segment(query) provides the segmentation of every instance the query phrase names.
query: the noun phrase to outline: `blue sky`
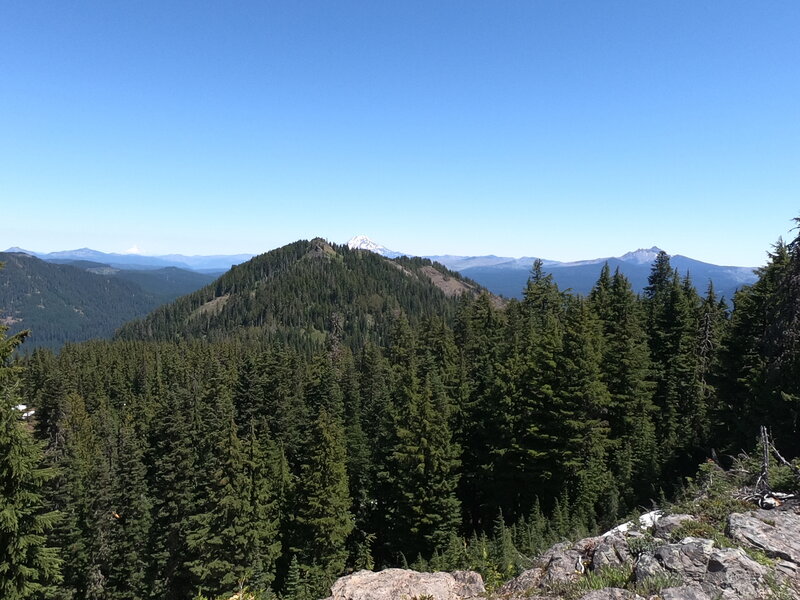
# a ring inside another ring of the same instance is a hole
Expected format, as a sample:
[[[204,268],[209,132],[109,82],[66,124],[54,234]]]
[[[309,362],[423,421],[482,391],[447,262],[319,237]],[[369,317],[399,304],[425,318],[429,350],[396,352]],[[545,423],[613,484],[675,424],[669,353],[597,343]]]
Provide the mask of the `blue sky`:
[[[391,248],[417,254],[494,254],[570,260],[615,255],[653,243],[669,251],[716,263],[758,265],[779,235],[787,237],[800,205],[800,3],[793,0],[764,3],[735,1],[448,1],[74,2],[0,1],[0,245],[48,251],[84,246],[119,252],[137,245],[145,254],[261,252],[301,238],[320,236],[339,242],[361,232]]]

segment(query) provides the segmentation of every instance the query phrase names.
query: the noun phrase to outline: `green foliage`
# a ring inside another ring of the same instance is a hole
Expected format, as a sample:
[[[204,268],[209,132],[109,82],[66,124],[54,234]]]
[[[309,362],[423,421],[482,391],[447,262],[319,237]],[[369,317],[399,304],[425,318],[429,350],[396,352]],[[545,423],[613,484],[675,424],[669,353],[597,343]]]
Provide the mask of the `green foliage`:
[[[58,514],[46,508],[42,488],[55,473],[43,466],[44,458],[41,446],[36,443],[16,407],[20,402],[18,375],[13,369],[4,366],[14,348],[24,339],[23,333],[7,338],[5,334],[6,328],[0,326],[0,597],[9,600],[35,598],[52,591],[51,587],[61,581],[60,567],[61,563],[56,549],[47,545],[47,534],[54,527]]]
[[[565,600],[576,600],[591,591],[611,587],[623,588],[630,587],[633,574],[633,564],[625,564],[620,566],[607,566],[596,571],[588,571],[582,575],[576,574],[575,580],[555,582],[545,586],[542,591],[543,595],[552,595]]]
[[[671,573],[661,573],[646,577],[629,587],[633,592],[648,598],[658,593],[665,588],[684,586],[684,582],[679,574]]]
[[[686,484],[681,493],[679,500],[671,507],[670,512],[681,513],[689,513],[698,517],[701,522],[708,525],[718,532],[723,532],[727,516],[733,512],[743,512],[752,508],[749,504],[735,498],[734,492],[736,488],[733,476],[720,468],[715,463],[708,461],[701,465],[696,477],[686,479]],[[686,527],[693,527],[687,523]]]
[[[290,245],[233,270],[214,284],[127,327],[118,341],[67,345],[57,354],[41,351],[21,360],[21,371],[2,370],[7,401],[36,407],[36,422],[3,430],[8,441],[34,430],[58,475],[26,478],[41,494],[36,515],[61,510],[64,519],[41,533],[42,548],[62,547],[64,583],[54,593],[60,600],[116,599],[188,600],[198,594],[227,596],[244,584],[256,595],[306,600],[325,596],[333,579],[350,569],[406,565],[406,556],[420,569],[477,569],[492,590],[524,569],[553,543],[606,529],[620,516],[674,493],[676,482],[691,474],[671,510],[698,515],[674,534],[708,536],[723,547],[725,519],[731,511],[747,509],[731,492],[749,482],[706,462],[694,477],[695,466],[714,448],[751,447],[758,424],[773,425],[777,445],[792,459],[800,454],[793,431],[800,414],[800,361],[796,344],[800,243],[779,246],[756,284],[738,294],[731,319],[711,288],[701,300],[687,278],[674,273],[665,254],[656,261],[644,298],[637,298],[624,276],[605,268],[588,299],[562,292],[536,263],[522,299],[499,308],[488,294],[449,300],[428,278],[435,266],[421,260],[391,260],[314,241]],[[565,595],[604,585],[630,585],[629,573],[613,571],[585,574]],[[789,469],[772,464],[772,487],[795,488]],[[652,548],[647,536],[630,542],[635,555]],[[651,593],[670,582],[655,579],[637,588]],[[6,365],[15,341],[6,339],[2,356]]]
[[[354,250],[330,244],[318,238],[310,241],[299,241],[259,256],[243,264],[235,266],[213,283],[158,309],[145,319],[128,324],[118,332],[121,339],[171,340],[188,338],[218,340],[234,337],[263,341],[287,342],[305,351],[322,349],[330,336],[357,350],[367,341],[386,342],[395,313],[402,312],[415,324],[423,317],[443,316],[449,320],[455,313],[456,300],[448,297],[433,281],[442,275],[462,283],[465,290],[479,291],[479,286],[425,259],[402,258],[391,261],[373,253]]]
[[[165,294],[146,291],[136,282],[93,273],[70,265],[49,263],[29,255],[0,253],[7,267],[0,271],[0,317],[9,320],[13,334],[24,329],[31,331],[28,347],[50,347],[56,349],[66,342],[77,342],[99,337],[110,338],[119,327],[132,319],[141,318],[164,302],[173,300],[181,294],[185,288],[170,291]]]
[[[294,503],[297,549],[302,567],[315,574],[314,578],[319,584],[311,591],[315,593],[324,591],[316,588],[329,584],[343,570],[347,558],[346,541],[354,526],[350,508],[350,501],[346,468],[346,453],[341,424],[322,407],[314,425],[306,461],[302,466],[299,484]]]
[[[654,550],[659,544],[653,536],[649,532],[645,532],[643,535],[635,537],[631,537],[627,539],[628,544],[628,548],[632,556],[638,559],[641,555]]]

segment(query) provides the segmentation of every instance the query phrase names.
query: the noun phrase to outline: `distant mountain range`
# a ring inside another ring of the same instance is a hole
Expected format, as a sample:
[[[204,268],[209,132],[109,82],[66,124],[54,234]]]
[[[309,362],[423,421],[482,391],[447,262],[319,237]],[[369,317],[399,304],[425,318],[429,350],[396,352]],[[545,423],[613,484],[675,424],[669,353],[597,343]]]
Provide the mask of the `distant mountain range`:
[[[151,256],[137,254],[105,253],[87,248],[47,253],[40,253],[15,247],[5,251],[24,253],[46,261],[64,264],[77,264],[88,261],[101,264],[95,269],[105,267],[122,271],[138,271],[159,270],[170,267],[218,276],[234,265],[248,261],[255,256],[250,254],[189,256],[178,254]],[[646,286],[651,264],[660,249],[655,247],[628,252],[620,257],[608,257],[569,262],[541,258],[546,272],[551,273],[561,288],[584,294],[588,293],[596,281],[603,264],[608,262],[612,270],[618,268],[629,278],[635,290],[640,291]],[[422,257],[439,263],[479,283],[494,293],[508,297],[521,297],[532,265],[537,256],[525,256],[520,258],[489,255],[478,256],[435,255]],[[670,262],[682,273],[688,273],[701,294],[712,280],[718,293],[730,300],[737,289],[756,280],[752,267],[714,265],[680,255],[673,255]],[[364,235],[357,235],[347,242],[348,248],[367,250],[388,258],[413,255],[387,248]],[[199,285],[188,291],[203,287]],[[173,278],[181,276],[175,272]]]
[[[630,281],[635,291],[641,292],[646,285],[652,262],[661,250],[656,246],[629,252],[619,257],[609,257],[570,262],[542,259],[545,271],[551,274],[561,289],[569,289],[576,293],[587,294],[592,288],[597,280],[603,265],[608,263],[612,271],[618,268]],[[471,279],[495,293],[509,298],[522,296],[533,263],[537,257],[526,257],[516,258],[491,255],[480,256],[436,255],[425,257]],[[709,282],[713,282],[717,294],[731,299],[736,290],[757,280],[752,267],[721,266],[703,262],[680,255],[670,256],[670,263],[683,274],[688,273],[700,293],[704,292]],[[350,240],[348,246],[372,251],[388,257],[404,256],[404,253],[390,250],[364,236],[360,235]]]
[[[188,256],[177,254],[173,254],[157,256],[147,256],[139,254],[106,253],[87,248],[47,253],[41,253],[27,250],[17,247],[12,247],[4,252],[11,253],[22,253],[37,257],[48,262],[70,263],[74,261],[88,261],[105,264],[118,269],[130,269],[145,270],[172,267],[207,273],[220,274],[226,271],[232,266],[250,260],[255,255],[249,254],[223,255],[204,255]]]
[[[234,265],[249,261],[253,258],[250,254],[199,256],[169,255],[151,256],[99,252],[88,248],[48,253],[39,253],[11,247],[6,253],[0,253],[0,260],[7,263],[6,269],[0,271],[0,321],[10,326],[12,332],[29,328],[34,331],[26,348],[42,345],[57,347],[66,341],[79,341],[95,337],[110,337],[116,329],[132,319],[141,318],[163,304],[205,288]],[[438,255],[419,258],[436,262],[496,294],[508,298],[521,297],[535,257],[523,257]],[[543,260],[544,270],[552,274],[560,288],[587,295],[596,282],[603,264],[608,263],[612,270],[619,268],[630,280],[635,290],[640,292],[646,285],[652,262],[660,250],[656,247],[629,252],[621,256],[570,262]],[[718,294],[730,300],[737,289],[756,280],[752,268],[714,265],[675,254],[670,263],[682,273],[688,273],[701,294],[712,280]],[[405,257],[404,253],[391,250],[362,235],[348,241],[349,249],[366,250],[386,258]],[[333,283],[328,276],[323,285],[330,287]],[[448,282],[447,274],[437,278]],[[317,274],[312,281],[322,281]],[[430,275],[436,272],[425,266]]]

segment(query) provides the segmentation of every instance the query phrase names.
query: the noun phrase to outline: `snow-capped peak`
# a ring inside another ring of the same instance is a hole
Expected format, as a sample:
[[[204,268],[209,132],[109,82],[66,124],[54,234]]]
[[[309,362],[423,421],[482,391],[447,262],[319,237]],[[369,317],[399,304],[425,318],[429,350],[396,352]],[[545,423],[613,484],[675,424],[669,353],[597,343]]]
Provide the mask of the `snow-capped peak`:
[[[6,253],[19,253],[31,255],[34,255],[34,253],[30,251],[24,249],[17,246],[15,246],[3,251]]]
[[[662,250],[655,246],[654,246],[649,249],[638,249],[635,251],[629,252],[620,257],[620,260],[640,264],[648,264],[653,262]]]
[[[388,249],[385,247],[373,241],[365,235],[357,235],[349,240],[347,243],[348,248],[355,249],[365,250],[379,254],[386,257],[393,258],[400,256],[403,254]]]

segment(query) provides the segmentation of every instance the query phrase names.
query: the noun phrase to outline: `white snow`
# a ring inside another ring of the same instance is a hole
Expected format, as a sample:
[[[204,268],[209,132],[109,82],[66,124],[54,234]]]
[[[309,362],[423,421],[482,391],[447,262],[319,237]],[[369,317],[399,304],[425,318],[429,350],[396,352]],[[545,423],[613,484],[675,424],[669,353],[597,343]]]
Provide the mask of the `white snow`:
[[[348,248],[355,249],[365,250],[376,253],[389,258],[393,258],[404,255],[403,254],[390,250],[384,246],[373,241],[365,235],[357,235],[350,239],[347,243]]]
[[[655,510],[641,515],[638,520],[639,521],[638,528],[645,528],[645,529],[653,527],[663,515],[663,510]],[[617,533],[627,533],[633,528],[638,526],[632,521],[628,521],[604,533],[601,537],[605,537]]]
[[[661,251],[658,247],[654,246],[648,249],[644,249],[640,248],[635,251],[629,252],[619,257],[620,260],[639,264],[648,264],[653,262]]]

